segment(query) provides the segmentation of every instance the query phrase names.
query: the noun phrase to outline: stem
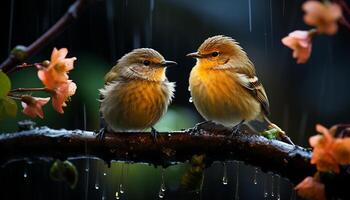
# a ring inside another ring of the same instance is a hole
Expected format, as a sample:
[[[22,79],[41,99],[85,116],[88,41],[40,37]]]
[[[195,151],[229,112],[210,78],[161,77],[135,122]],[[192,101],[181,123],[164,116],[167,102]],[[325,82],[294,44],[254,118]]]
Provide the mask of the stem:
[[[14,89],[10,91],[11,93],[22,92],[34,92],[38,91],[49,92],[47,88],[16,88],[18,89]]]
[[[15,66],[15,67],[10,69],[7,73],[8,74],[19,71],[24,69],[31,68],[35,68],[39,69],[43,67],[44,67],[41,63],[37,63],[31,64],[23,63],[23,64]]]
[[[95,2],[95,0],[77,0],[69,7],[67,11],[51,28],[35,41],[24,50],[24,52],[27,58],[31,57],[35,54],[41,49],[48,44],[56,37],[61,33],[74,22],[87,6],[91,2]],[[1,63],[0,68],[3,72],[7,73],[17,66],[16,65],[24,61],[16,59],[14,55],[10,54],[6,60]]]

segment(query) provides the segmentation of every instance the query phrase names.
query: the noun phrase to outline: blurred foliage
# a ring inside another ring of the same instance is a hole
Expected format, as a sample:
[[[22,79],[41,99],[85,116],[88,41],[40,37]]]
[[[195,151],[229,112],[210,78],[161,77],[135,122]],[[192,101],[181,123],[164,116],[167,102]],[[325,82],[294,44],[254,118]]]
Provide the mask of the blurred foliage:
[[[55,181],[64,181],[68,183],[71,189],[73,189],[76,187],[78,180],[78,172],[74,164],[69,161],[64,161],[56,160],[52,165],[50,169],[50,178]]]
[[[188,191],[195,191],[199,190],[203,180],[203,175],[205,167],[205,157],[207,157],[203,154],[201,155],[193,155],[191,161],[191,166],[182,177],[181,182],[181,189]]]

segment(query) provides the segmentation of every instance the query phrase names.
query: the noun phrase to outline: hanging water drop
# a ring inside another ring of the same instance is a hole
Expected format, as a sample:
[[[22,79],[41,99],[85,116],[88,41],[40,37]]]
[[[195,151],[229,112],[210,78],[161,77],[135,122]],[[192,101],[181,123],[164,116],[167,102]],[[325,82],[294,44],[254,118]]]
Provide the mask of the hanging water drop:
[[[108,174],[105,172],[102,174],[105,176]]]
[[[271,197],[274,197],[275,196],[274,189],[274,175],[272,175],[271,178]]]
[[[296,200],[296,192],[292,187],[292,191],[290,200]]]
[[[267,179],[266,175],[265,175],[263,183],[263,192],[264,198],[267,198],[268,197],[267,184]]]
[[[193,101],[192,97],[190,97],[189,100],[190,103],[194,102]]]
[[[166,189],[164,175],[165,177],[165,170],[166,169],[162,168],[161,175],[161,184],[158,195],[160,199],[161,198],[164,198]]]
[[[95,183],[95,186],[94,186],[97,191],[99,188],[99,184],[97,183]]]
[[[254,171],[253,184],[256,185],[257,185],[257,180],[258,168],[255,168]]]
[[[223,164],[223,174],[222,181],[223,185],[227,185],[228,184],[227,171],[227,167],[225,161]]]
[[[120,198],[118,190],[115,194],[115,199],[119,200]]]
[[[251,33],[252,29],[252,15],[251,4],[251,0],[248,0],[249,12],[249,30]]]
[[[85,172],[89,172],[89,168],[85,168]]]
[[[235,200],[239,200],[239,162],[237,162],[236,167],[236,181],[235,196]]]
[[[28,178],[26,177],[28,176],[26,170],[23,175],[24,178]]]
[[[123,184],[120,184],[119,187],[119,191],[122,195],[124,193]]]
[[[276,188],[276,194],[277,192],[276,196],[277,200],[280,200],[280,179],[278,175],[276,178],[276,185],[277,183]]]
[[[158,197],[162,199],[162,197],[163,199],[165,195],[163,194],[165,194],[164,191],[160,190],[159,189]]]

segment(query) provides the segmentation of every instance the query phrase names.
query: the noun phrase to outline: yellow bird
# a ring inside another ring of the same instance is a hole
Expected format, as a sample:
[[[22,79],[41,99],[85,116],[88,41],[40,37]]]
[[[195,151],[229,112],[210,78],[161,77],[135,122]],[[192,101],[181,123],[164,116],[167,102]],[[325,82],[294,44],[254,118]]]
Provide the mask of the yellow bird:
[[[206,120],[216,122],[230,127],[234,126],[234,132],[238,131],[241,124],[254,120],[262,121],[267,124],[268,128],[275,128],[285,136],[284,132],[277,126],[269,121],[266,116],[269,114],[269,102],[263,86],[257,77],[253,63],[249,59],[247,55],[233,38],[221,35],[218,35],[207,39],[201,44],[197,52],[186,55],[197,59],[197,61],[191,72],[189,80],[189,88],[193,102],[198,111]]]
[[[166,67],[178,64],[173,61],[166,61],[162,55],[153,49],[147,48],[136,49],[120,58],[117,63],[105,76],[105,87],[99,90],[102,97],[101,101],[100,110],[102,116],[107,124],[107,128],[114,132],[123,131],[143,130],[148,128],[152,128],[152,134],[156,136],[156,131],[153,127],[166,112],[174,94],[175,83],[168,81],[165,73]],[[102,138],[104,134],[101,134]]]

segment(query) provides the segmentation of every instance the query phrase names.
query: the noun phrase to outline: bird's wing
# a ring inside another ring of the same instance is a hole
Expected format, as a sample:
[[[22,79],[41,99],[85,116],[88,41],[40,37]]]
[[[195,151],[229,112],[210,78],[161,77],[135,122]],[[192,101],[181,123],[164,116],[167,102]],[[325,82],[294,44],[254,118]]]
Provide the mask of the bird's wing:
[[[240,84],[249,91],[249,92],[261,105],[265,114],[265,115],[269,115],[270,111],[269,110],[269,103],[265,90],[263,86],[255,74],[248,75],[244,73],[241,73],[237,72],[238,79]]]

